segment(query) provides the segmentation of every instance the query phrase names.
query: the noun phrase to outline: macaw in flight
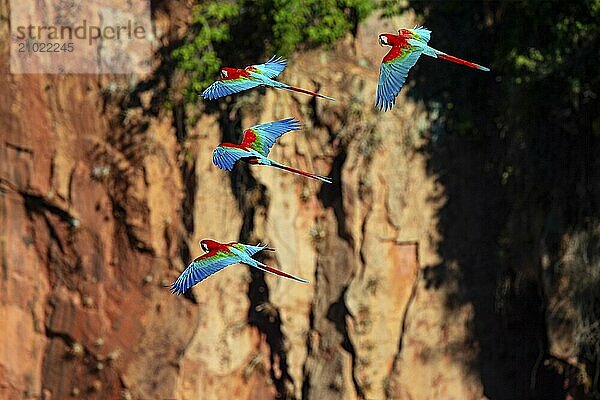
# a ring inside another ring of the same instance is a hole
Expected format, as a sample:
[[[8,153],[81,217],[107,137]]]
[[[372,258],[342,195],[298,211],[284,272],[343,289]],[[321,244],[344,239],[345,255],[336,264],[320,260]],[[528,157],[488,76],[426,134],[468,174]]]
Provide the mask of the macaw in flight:
[[[252,65],[242,69],[223,67],[220,71],[220,78],[202,92],[202,98],[211,100],[215,99],[246,90],[262,85],[284,90],[298,92],[334,101],[336,99],[307,90],[288,85],[277,81],[273,79],[281,73],[287,65],[287,61],[281,57],[274,56],[264,64]]]
[[[205,253],[193,260],[170,287],[172,293],[177,295],[185,293],[190,288],[208,277],[230,265],[237,263],[244,263],[260,270],[305,283],[309,281],[294,276],[277,269],[271,267],[252,258],[252,256],[260,251],[265,250],[273,251],[275,250],[263,245],[252,246],[235,242],[227,243],[220,243],[213,240],[205,239],[200,241],[200,246]]]
[[[245,130],[243,139],[241,144],[223,143],[216,147],[213,153],[213,163],[220,168],[231,171],[235,163],[239,160],[245,161],[250,164],[254,164],[270,166],[328,183],[333,183],[329,178],[295,169],[279,163],[268,158],[269,151],[277,139],[285,133],[294,130],[299,130],[301,125],[298,120],[291,118],[285,119],[253,126]]]
[[[430,38],[431,31],[422,27],[416,27],[412,29],[399,29],[398,35],[390,34],[379,34],[379,42],[381,46],[391,46],[390,50],[383,59],[380,69],[380,74],[377,91],[375,108],[386,111],[392,108],[395,102],[395,99],[405,82],[409,69],[415,65],[420,55],[424,54],[435,58],[439,58],[484,71],[490,71],[489,68],[446,54],[427,45]]]

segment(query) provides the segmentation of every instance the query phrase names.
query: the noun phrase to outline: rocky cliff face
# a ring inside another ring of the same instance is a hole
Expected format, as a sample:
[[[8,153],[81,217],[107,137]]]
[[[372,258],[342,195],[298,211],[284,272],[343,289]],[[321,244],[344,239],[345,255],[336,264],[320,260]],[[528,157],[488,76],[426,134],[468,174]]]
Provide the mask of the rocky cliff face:
[[[1,28],[0,120],[2,124],[0,183],[1,294],[0,397],[9,399],[218,398],[261,399],[277,398],[334,399],[480,399],[484,392],[478,374],[470,367],[478,347],[468,337],[473,311],[468,305],[447,309],[447,287],[428,285],[422,269],[440,262],[437,211],[444,203],[444,189],[427,172],[425,155],[419,150],[430,135],[430,119],[423,106],[401,95],[393,112],[375,113],[372,109],[380,59],[386,51],[371,43],[379,31],[413,23],[409,14],[400,21],[381,21],[373,17],[331,52],[313,51],[292,57],[282,79],[296,86],[319,89],[339,100],[334,103],[272,90],[249,92],[211,111],[205,109],[194,124],[185,124],[186,107],[168,105],[165,96],[178,90],[159,64],[154,75],[141,82],[123,76],[11,75],[8,71],[7,25]],[[199,251],[198,240],[206,237],[224,241],[267,242],[278,250],[265,260],[311,282],[306,285],[261,274],[239,265],[230,267],[178,298],[165,288]],[[334,185],[326,185],[268,168],[240,166],[229,174],[211,164],[212,149],[223,139],[238,139],[242,127],[295,115],[304,124],[303,130],[280,138],[271,157],[290,165],[333,177]],[[169,3],[154,12],[157,25],[166,35],[160,38],[165,49],[181,33],[188,14]],[[4,0],[1,16],[6,21],[8,10]]]

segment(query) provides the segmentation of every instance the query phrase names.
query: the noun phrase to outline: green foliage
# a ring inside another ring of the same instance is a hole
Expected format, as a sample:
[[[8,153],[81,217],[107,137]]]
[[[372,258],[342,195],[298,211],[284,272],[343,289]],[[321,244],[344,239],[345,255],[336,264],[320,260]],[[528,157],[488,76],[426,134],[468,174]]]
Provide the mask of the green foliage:
[[[360,21],[369,15],[376,7],[376,0],[239,0],[226,2],[215,0],[207,0],[194,7],[193,12],[193,23],[185,43],[173,51],[172,55],[178,68],[189,73],[190,81],[187,91],[188,99],[195,100],[198,93],[213,81],[220,66],[225,62],[237,66],[260,62],[274,54],[288,56],[299,47],[312,47],[332,44],[349,32],[354,31]]]
[[[408,10],[409,8],[409,0],[380,0],[380,7],[382,11],[382,15],[385,17],[390,17],[395,15],[399,15]]]
[[[192,98],[212,81],[220,66],[221,61],[217,53],[216,46],[230,39],[229,20],[238,16],[240,12],[238,4],[219,1],[206,1],[194,7],[193,16],[192,34],[187,42],[173,51],[172,55],[177,64],[178,68],[191,73],[191,82],[187,90],[187,96]]]
[[[592,56],[596,51],[594,41],[598,36],[598,26],[597,22],[600,17],[599,0],[572,2],[562,9],[563,3],[549,2],[540,5],[549,15],[553,15],[552,20],[539,21],[537,26],[533,26],[537,32],[530,34],[545,39],[535,42],[531,40],[511,41],[513,47],[506,51],[506,64],[514,71],[520,75],[514,82],[518,84],[540,82],[549,77],[566,79],[569,84],[565,93],[582,93],[581,79],[577,76],[585,73],[582,68],[586,61],[583,57]],[[536,15],[533,5],[522,6],[524,14],[530,16]],[[590,87],[594,81],[585,82],[584,86]]]
[[[301,2],[297,0],[274,0],[275,10],[273,14],[273,30],[274,48],[281,54],[285,55],[291,53],[297,45],[302,43],[312,46],[333,43],[348,32],[356,28],[357,23],[366,17],[377,6],[373,0],[308,0]]]

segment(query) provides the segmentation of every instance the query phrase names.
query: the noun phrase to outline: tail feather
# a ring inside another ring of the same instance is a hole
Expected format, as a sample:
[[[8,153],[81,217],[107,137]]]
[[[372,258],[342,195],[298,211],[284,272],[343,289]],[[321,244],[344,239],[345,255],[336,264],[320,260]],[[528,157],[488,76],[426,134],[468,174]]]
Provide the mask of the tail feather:
[[[488,68],[472,62],[461,59],[457,57],[452,56],[438,50],[433,49],[438,58],[439,58],[452,62],[470,67],[476,69],[484,71],[490,71],[490,69]]]
[[[276,275],[294,280],[305,283],[309,283],[309,281],[295,276],[262,263],[258,262],[257,263],[256,268]]]
[[[263,271],[287,278],[306,283],[310,282],[308,281],[297,277],[269,266],[256,260],[252,258],[245,252],[236,248],[235,246],[229,246],[230,251],[239,257],[239,261]]]
[[[283,87],[277,87],[280,89],[291,91],[293,91],[301,93],[318,97],[333,101],[337,101],[334,98],[323,95],[322,95],[318,93],[288,85],[289,86]]]
[[[271,162],[271,166],[290,172],[321,181],[327,183],[332,183],[331,179],[315,174],[314,174],[296,169],[277,163],[273,162]]]

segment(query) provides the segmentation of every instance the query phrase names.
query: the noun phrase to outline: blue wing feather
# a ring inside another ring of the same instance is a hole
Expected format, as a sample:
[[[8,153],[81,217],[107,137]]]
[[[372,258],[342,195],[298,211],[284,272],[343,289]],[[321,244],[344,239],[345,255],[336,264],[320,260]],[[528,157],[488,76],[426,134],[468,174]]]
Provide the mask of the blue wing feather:
[[[299,130],[301,126],[300,122],[294,118],[288,118],[277,121],[271,122],[253,126],[248,129],[251,130],[259,137],[252,144],[252,148],[267,157],[270,151],[270,150],[277,139],[285,133],[294,130]],[[246,134],[244,138],[245,140],[248,131],[246,129]]]
[[[257,253],[267,248],[267,246],[259,243],[259,244],[255,246],[251,245],[248,245],[240,243],[237,243],[233,245],[234,247],[245,252],[250,256],[252,256]]]
[[[287,61],[281,57],[273,56],[267,62],[263,64],[253,65],[252,67],[256,68],[261,73],[269,78],[275,78],[284,70],[287,65]]]
[[[210,100],[217,99],[228,95],[233,94],[256,87],[264,83],[253,78],[241,78],[243,79],[227,80],[217,80],[202,92],[202,98]]]
[[[230,171],[232,170],[235,163],[241,158],[250,156],[250,154],[242,149],[219,146],[217,146],[213,153],[213,163],[221,169],[224,169]]]
[[[410,53],[404,58],[400,60],[394,60],[382,63],[380,69],[380,74],[376,97],[375,108],[386,111],[392,108],[395,103],[396,96],[397,96],[404,84],[409,71],[416,63],[422,51],[417,50]]]
[[[189,264],[185,270],[180,275],[174,283],[170,286],[172,294],[182,294],[198,283],[217,272],[230,265],[240,261],[238,257],[230,253],[222,251],[208,257],[200,257]]]
[[[418,36],[418,39],[424,42],[424,43],[428,43],[430,39],[431,31],[427,29],[422,26],[416,26],[410,30]]]

